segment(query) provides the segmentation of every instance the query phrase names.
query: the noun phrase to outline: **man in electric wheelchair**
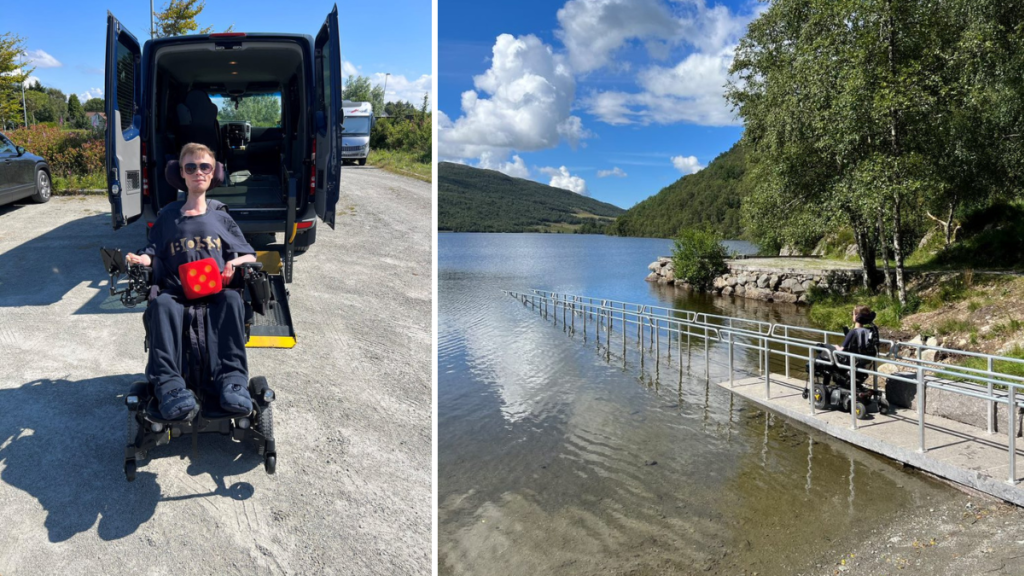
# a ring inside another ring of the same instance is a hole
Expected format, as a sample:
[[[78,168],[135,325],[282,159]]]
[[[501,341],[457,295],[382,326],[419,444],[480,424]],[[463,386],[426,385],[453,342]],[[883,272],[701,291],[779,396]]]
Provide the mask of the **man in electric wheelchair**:
[[[816,356],[813,387],[814,405],[816,409],[827,410],[839,408],[845,411],[854,410],[858,419],[866,418],[869,412],[874,411],[884,414],[890,413],[889,404],[882,393],[875,387],[869,389],[863,386],[869,374],[863,370],[871,369],[874,361],[857,357],[854,363],[855,367],[856,387],[855,398],[851,400],[850,378],[851,370],[849,358],[826,351],[822,351]],[[867,306],[854,306],[852,317],[854,327],[851,331],[844,327],[845,339],[840,346],[827,346],[834,352],[843,352],[874,357],[878,355],[879,335],[877,327],[873,324],[876,314]],[[810,392],[806,387],[803,392],[803,396],[806,400]]]
[[[276,462],[270,403],[275,398],[264,377],[249,379],[245,345],[254,307],[261,311],[270,304],[269,284],[250,246],[222,203],[206,199],[207,190],[223,181],[223,169],[207,146],[191,143],[182,148],[178,162],[169,162],[165,174],[170,182],[188,188],[187,200],[171,203],[161,210],[150,232],[148,245],[137,254],[128,253],[120,266],[130,277],[126,304],[133,305],[132,290],[146,291],[147,308],[143,316],[149,357],[145,373],[147,381],[134,384],[126,399],[129,409],[129,434],[124,471],[130,481],[134,479],[137,459],[144,458],[147,450],[184,433],[192,433],[194,446],[199,432],[216,432],[256,440],[268,473],[274,473]],[[104,257],[112,277],[112,294],[117,257],[104,249]]]

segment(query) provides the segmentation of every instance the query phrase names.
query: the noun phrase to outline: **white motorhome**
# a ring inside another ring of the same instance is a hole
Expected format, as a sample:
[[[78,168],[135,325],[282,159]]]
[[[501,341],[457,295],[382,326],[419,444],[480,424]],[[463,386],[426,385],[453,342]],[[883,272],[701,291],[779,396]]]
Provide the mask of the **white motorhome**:
[[[369,141],[371,130],[375,123],[371,102],[364,102],[342,101],[344,121],[342,133],[342,161],[353,160],[360,165],[365,165],[370,149]]]

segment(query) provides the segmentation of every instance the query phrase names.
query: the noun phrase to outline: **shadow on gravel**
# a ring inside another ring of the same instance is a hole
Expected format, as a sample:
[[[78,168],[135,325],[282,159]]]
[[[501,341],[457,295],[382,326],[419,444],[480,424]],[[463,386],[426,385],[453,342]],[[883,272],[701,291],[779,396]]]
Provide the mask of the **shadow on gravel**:
[[[84,283],[100,292],[75,313],[117,313],[134,311],[125,308],[115,299],[109,298],[107,285],[108,277],[103,267],[99,249],[103,246],[121,248],[126,251],[135,251],[145,246],[144,224],[136,223],[115,232],[111,227],[109,213],[79,218],[25,242],[6,252],[0,254],[0,307],[45,306],[59,302],[73,289]],[[6,213],[22,207],[3,207],[0,213]]]
[[[198,460],[191,460],[186,471],[191,478],[188,487],[176,486],[162,489],[155,474],[145,469],[153,460],[170,457],[191,458],[191,438],[180,438],[168,445],[150,451],[149,459],[142,461],[135,481],[130,483],[124,478],[123,465],[127,411],[123,403],[123,394],[140,375],[120,375],[79,381],[63,380],[37,380],[12,389],[0,389],[0,460],[3,464],[0,481],[35,497],[46,512],[45,526],[51,542],[62,542],[91,529],[99,521],[97,532],[102,540],[117,540],[133,533],[153,516],[159,502],[216,496],[245,500],[254,494],[254,488],[244,481],[225,486],[225,477],[240,474],[261,466],[262,460],[251,446],[238,444],[218,435],[200,437]],[[197,477],[209,473],[216,487],[208,492]]]

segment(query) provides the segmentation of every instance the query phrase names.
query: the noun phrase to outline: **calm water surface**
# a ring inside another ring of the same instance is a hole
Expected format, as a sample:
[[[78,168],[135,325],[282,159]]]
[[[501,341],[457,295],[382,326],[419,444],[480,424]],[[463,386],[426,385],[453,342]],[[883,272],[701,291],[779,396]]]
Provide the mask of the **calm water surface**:
[[[693,353],[653,362],[649,354],[642,368],[639,350],[632,342],[623,356],[620,341],[614,338],[610,360],[592,333],[569,332],[501,292],[533,288],[690,309],[806,326],[801,307],[695,295],[643,282],[649,262],[672,251],[668,240],[537,234],[440,234],[439,239],[439,558],[440,574],[763,574],[821,573],[844,550],[871,537],[873,530],[951,493],[952,489],[924,476],[909,473],[890,462],[763,411],[713,384],[728,378],[724,351],[711,348],[710,378],[706,378],[702,344],[694,343]],[[737,355],[737,364],[754,371],[757,359]]]

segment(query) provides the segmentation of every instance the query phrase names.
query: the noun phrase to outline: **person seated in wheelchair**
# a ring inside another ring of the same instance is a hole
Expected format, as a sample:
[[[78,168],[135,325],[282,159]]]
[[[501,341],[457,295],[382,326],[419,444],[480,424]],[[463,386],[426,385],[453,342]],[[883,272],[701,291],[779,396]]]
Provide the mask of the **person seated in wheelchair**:
[[[127,263],[153,267],[153,285],[144,318],[150,333],[149,353],[146,376],[158,400],[161,416],[168,420],[184,419],[195,413],[196,398],[186,385],[183,362],[183,332],[186,306],[200,301],[190,299],[178,274],[182,265],[209,258],[216,260],[222,282],[226,288],[234,276],[236,266],[256,261],[255,252],[221,202],[205,198],[213,180],[216,162],[213,152],[203,144],[189,143],[182,148],[179,159],[181,175],[188,189],[187,200],[172,202],[161,210],[150,232],[149,244],[137,254],[126,254]],[[223,410],[238,414],[249,414],[253,408],[248,388],[248,369],[245,349],[244,304],[239,291],[227,289],[201,298],[206,304],[208,324],[205,336],[209,353],[208,378]]]
[[[873,322],[877,314],[867,306],[859,305],[854,307],[852,317],[854,328],[847,331],[843,343],[838,346],[830,346],[834,351],[845,351],[856,354],[868,356],[877,356],[878,332]],[[834,376],[848,381],[849,373],[849,366],[834,364],[828,353],[823,351],[819,355],[817,364],[825,386],[829,385]],[[856,364],[858,369],[867,368],[871,362],[863,359],[857,359]],[[857,373],[858,385],[866,379],[867,374]]]

